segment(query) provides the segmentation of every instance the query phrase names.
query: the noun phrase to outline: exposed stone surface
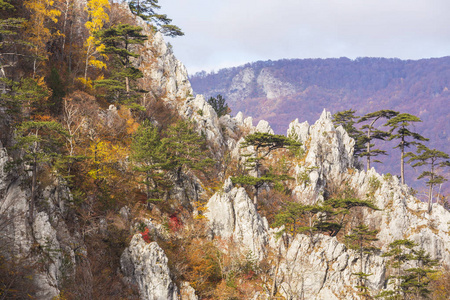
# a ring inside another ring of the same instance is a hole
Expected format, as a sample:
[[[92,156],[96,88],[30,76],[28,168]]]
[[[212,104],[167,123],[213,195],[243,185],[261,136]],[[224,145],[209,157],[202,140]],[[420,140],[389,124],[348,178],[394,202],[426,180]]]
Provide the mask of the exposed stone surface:
[[[252,68],[246,68],[237,74],[232,80],[231,85],[229,89],[229,95],[228,99],[230,102],[236,102],[246,98],[252,93],[253,88],[252,84],[255,79],[255,74]]]
[[[224,239],[230,239],[241,246],[243,251],[252,251],[256,258],[260,260],[265,256],[266,247],[268,243],[268,224],[266,219],[261,217],[257,212],[252,200],[248,196],[244,188],[234,188],[230,179],[225,182],[222,191],[218,192],[208,201],[207,206],[208,210],[205,214],[209,221],[212,235],[220,237]]]
[[[409,187],[400,183],[397,177],[380,175],[373,168],[367,172],[359,170],[359,164],[353,157],[354,142],[342,127],[335,128],[331,121],[331,114],[325,110],[318,121],[312,127],[306,122],[301,124],[297,120],[292,123],[287,134],[302,142],[305,152],[304,157],[296,170],[297,180],[294,192],[298,200],[304,203],[313,203],[322,200],[327,190],[338,187],[353,189],[361,199],[370,199],[382,210],[378,211],[365,211],[363,217],[367,225],[380,230],[376,244],[381,250],[378,254],[364,257],[363,272],[374,274],[369,276],[367,284],[375,293],[383,289],[387,281],[385,259],[380,255],[387,250],[390,243],[398,239],[411,239],[418,244],[417,249],[424,249],[443,264],[450,264],[450,213],[440,205],[434,204],[431,214],[427,212],[427,204],[421,202],[412,195]],[[241,243],[242,247],[252,250],[259,259],[280,246],[283,257],[277,277],[277,285],[280,292],[290,299],[360,299],[355,288],[357,278],[352,273],[359,272],[360,258],[353,250],[349,250],[335,238],[318,234],[311,239],[308,235],[297,234],[286,249],[276,238],[276,230],[269,229],[255,210],[244,190],[232,187],[231,183],[227,180],[222,191],[217,193],[209,200],[207,215],[213,235],[232,239]],[[235,117],[236,122],[245,123],[241,114]]]
[[[195,293],[195,290],[192,288],[188,282],[183,282],[180,288],[180,300],[198,300],[198,298]]]
[[[289,247],[285,255],[285,259],[281,264],[279,273],[277,277],[277,283],[281,292],[289,299],[360,299],[353,295],[358,292],[354,287],[357,283],[357,278],[351,275],[360,271],[360,263],[359,256],[353,251],[348,251],[344,245],[338,242],[336,238],[322,235],[316,235],[312,239],[308,236],[299,234],[295,238]],[[385,277],[385,267],[384,260],[377,256],[364,256],[363,271],[368,274],[374,274],[368,277],[367,284],[371,289],[379,290],[384,283]]]
[[[273,75],[269,68],[263,68],[258,76],[256,81],[258,85],[263,91],[268,99],[274,99],[278,98],[282,96],[284,97],[295,94],[296,90],[294,86],[288,82],[284,82],[277,78]]]
[[[128,248],[126,248],[121,257],[121,264],[122,272],[127,276],[130,281],[138,286],[141,300],[173,300],[178,299],[178,289],[170,277],[170,272],[167,264],[168,260],[164,252],[156,242],[146,243],[143,239],[140,234],[135,234],[132,239]]]
[[[428,213],[427,206],[429,204],[420,201],[411,194],[411,190],[407,185],[402,185],[396,176],[380,176],[373,168],[367,172],[357,172],[349,179],[352,186],[362,194],[373,194],[374,203],[382,210],[368,213],[366,217],[366,222],[377,226],[380,230],[378,237],[380,240],[379,244],[386,250],[387,245],[394,240],[407,238],[417,242],[419,248],[426,250],[434,258],[440,260],[450,265],[450,212],[446,210],[439,204],[434,204],[431,213]]]
[[[23,182],[23,178],[11,171],[7,175],[4,171],[5,163],[9,160],[5,149],[0,148],[0,215],[2,223],[2,230],[0,234],[0,241],[4,249],[11,250],[17,258],[25,259],[28,265],[32,266],[38,262],[45,261],[45,268],[36,268],[33,278],[39,289],[36,295],[37,299],[51,299],[59,294],[62,277],[73,274],[75,263],[75,248],[84,249],[83,245],[78,238],[71,236],[64,221],[63,215],[67,213],[66,204],[70,199],[70,193],[65,185],[56,182],[46,187],[39,196],[36,202],[33,223],[28,222],[30,189]]]
[[[300,165],[296,167],[297,186],[294,191],[297,196],[312,202],[323,199],[322,195],[325,187],[330,181],[341,181],[349,169],[354,168],[355,161],[353,155],[354,140],[347,135],[346,131],[340,126],[336,129],[331,120],[331,113],[324,110],[319,119],[314,125],[310,126],[307,122],[299,124],[297,119],[291,123],[288,130],[288,135],[302,142],[305,153],[304,164]]]

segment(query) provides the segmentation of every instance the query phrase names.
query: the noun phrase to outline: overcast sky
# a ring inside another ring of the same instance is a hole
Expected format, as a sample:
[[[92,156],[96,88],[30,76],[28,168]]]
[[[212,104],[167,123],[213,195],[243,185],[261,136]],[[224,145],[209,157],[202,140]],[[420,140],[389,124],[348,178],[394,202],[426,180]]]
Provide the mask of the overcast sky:
[[[173,45],[175,56],[185,64],[190,75],[202,70],[210,71],[243,64],[259,60],[294,58],[365,57],[394,57],[404,59],[414,59],[445,56],[450,55],[450,0],[262,0],[160,0],[161,12],[167,14],[184,32],[186,36],[165,39]]]

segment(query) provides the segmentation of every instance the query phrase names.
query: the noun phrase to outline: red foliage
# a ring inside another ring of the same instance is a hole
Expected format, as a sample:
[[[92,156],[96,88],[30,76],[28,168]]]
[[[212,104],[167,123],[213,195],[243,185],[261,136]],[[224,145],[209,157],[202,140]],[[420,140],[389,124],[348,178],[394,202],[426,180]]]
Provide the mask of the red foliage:
[[[151,241],[151,239],[148,227],[147,228],[146,226],[145,231],[141,232],[140,233],[142,237],[146,243],[150,243]]]
[[[173,232],[175,232],[179,230],[182,226],[182,224],[180,220],[177,216],[176,214],[172,214],[169,218],[169,223],[168,221],[169,229]]]

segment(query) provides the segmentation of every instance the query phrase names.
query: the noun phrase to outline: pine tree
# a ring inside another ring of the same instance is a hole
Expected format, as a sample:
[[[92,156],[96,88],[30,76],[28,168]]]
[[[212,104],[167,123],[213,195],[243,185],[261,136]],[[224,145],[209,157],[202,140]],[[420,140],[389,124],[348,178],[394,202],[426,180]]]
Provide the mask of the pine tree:
[[[389,244],[389,249],[387,252],[383,253],[382,257],[390,257],[389,266],[395,270],[395,275],[391,275],[388,279],[394,279],[394,290],[385,291],[380,294],[381,297],[388,297],[388,299],[404,299],[405,294],[402,288],[403,268],[404,265],[412,260],[413,260],[413,255],[412,250],[417,244],[409,240],[404,239],[402,240],[397,240]]]
[[[433,188],[436,185],[441,184],[448,180],[443,176],[437,173],[438,168],[450,167],[449,155],[441,151],[434,149],[430,149],[422,144],[418,146],[417,154],[409,152],[405,155],[410,157],[407,163],[413,163],[411,167],[425,166],[429,165],[430,169],[429,171],[424,171],[419,175],[418,179],[427,178],[429,179],[425,184],[429,186],[428,203],[428,211],[431,211],[432,206]]]
[[[363,272],[363,263],[364,255],[369,255],[380,249],[374,246],[373,247],[373,242],[377,241],[376,235],[380,231],[376,230],[370,230],[368,226],[363,224],[361,224],[352,230],[351,234],[345,236],[346,244],[348,248],[358,251],[360,263],[360,268],[359,272],[352,274],[357,276],[359,280],[359,285],[355,286],[360,290],[360,295],[367,298],[370,294],[366,285],[366,281],[367,277],[371,275]]]
[[[142,28],[138,26],[132,26],[128,24],[119,24],[104,30],[98,31],[95,35],[103,46],[101,53],[111,55],[115,64],[112,76],[112,79],[96,80],[96,87],[106,87],[114,96],[115,101],[120,102],[126,101],[127,103],[132,102],[131,87],[131,83],[138,79],[144,77],[141,71],[133,66],[131,62],[131,58],[136,58],[140,55],[131,51],[131,46],[136,45],[142,45],[147,38],[145,35],[141,34]]]
[[[67,133],[60,124],[54,121],[28,121],[21,123],[17,130],[16,142],[14,149],[21,149],[21,158],[15,161],[16,164],[20,164],[25,166],[29,166],[31,173],[32,180],[31,185],[31,192],[29,214],[29,218],[30,224],[34,219],[34,210],[37,193],[37,178],[39,166],[45,162],[54,162],[60,155],[59,149],[62,144],[60,139]]]
[[[275,183],[289,179],[291,178],[285,174],[276,175],[270,172],[261,176],[260,171],[262,163],[271,152],[275,150],[284,148],[291,149],[299,148],[302,144],[294,140],[282,135],[277,135],[266,133],[256,132],[256,133],[248,135],[244,138],[244,142],[239,146],[242,148],[253,147],[253,154],[247,155],[246,164],[247,170],[252,170],[257,176],[251,176],[245,175],[234,177],[232,179],[233,183],[254,186],[255,192],[253,202],[257,206],[259,188],[266,183]]]
[[[359,121],[359,117],[354,115],[356,111],[351,109],[342,111],[336,113],[332,115],[332,120],[337,128],[340,124],[344,128],[350,137],[354,139],[355,143],[354,150],[354,156],[358,156],[364,151],[365,147],[366,140],[363,132],[358,129],[353,125]]]
[[[219,94],[215,97],[210,97],[207,102],[210,104],[217,114],[218,117],[221,118],[220,117],[230,113],[231,110],[226,103],[224,97],[223,99],[222,95]]]
[[[389,299],[408,299],[413,295],[419,298],[422,297],[426,297],[430,292],[427,287],[430,282],[429,274],[434,273],[433,267],[437,265],[437,261],[431,259],[429,254],[422,249],[418,250],[413,249],[418,245],[414,242],[406,239],[401,240],[397,240],[389,244],[389,250],[381,256],[386,257],[390,257],[389,266],[395,270],[395,275],[391,275],[388,279],[394,279],[394,290],[384,291],[377,297],[383,297]],[[405,266],[412,264],[416,261],[416,267],[405,269]]]
[[[371,157],[375,157],[381,154],[386,156],[386,151],[378,149],[373,149],[374,144],[372,143],[374,139],[385,140],[390,135],[388,132],[380,130],[374,127],[375,123],[380,119],[384,118],[386,119],[390,119],[398,114],[398,112],[391,110],[381,110],[375,112],[366,114],[358,120],[358,123],[365,122],[370,122],[369,124],[363,125],[361,129],[365,133],[365,137],[364,141],[366,144],[366,151],[360,153],[358,156],[367,157],[367,170],[369,170],[371,166]],[[373,162],[381,162],[376,160]]]
[[[146,187],[146,191],[147,201],[152,200],[157,200],[150,197],[153,194],[159,195],[161,185],[167,188],[168,184],[164,177],[166,171],[171,168],[171,163],[166,145],[161,141],[161,137],[156,127],[146,120],[142,123],[133,137],[131,148],[132,153],[131,158],[134,164],[134,170],[144,174],[145,178],[143,182]]]
[[[128,1],[131,12],[136,15],[148,22],[156,24],[155,29],[160,29],[163,34],[169,36],[174,37],[179,36],[183,36],[184,34],[179,27],[169,23],[173,21],[164,14],[158,14],[156,11],[162,7],[158,4],[158,0],[130,0]]]
[[[192,123],[184,120],[180,120],[174,124],[170,125],[165,133],[166,137],[163,138],[161,142],[164,144],[168,152],[171,162],[172,169],[175,171],[177,181],[181,181],[181,175],[185,168],[204,171],[205,168],[214,164],[214,160],[210,158],[206,146],[205,140],[194,129]]]
[[[401,151],[400,163],[401,167],[401,180],[402,184],[405,184],[404,167],[405,149],[415,145],[420,144],[416,141],[428,141],[428,139],[424,137],[417,133],[410,131],[408,127],[417,122],[421,122],[420,118],[410,114],[403,113],[394,117],[387,122],[386,126],[392,127],[390,131],[391,135],[388,140],[398,139],[401,141],[393,148],[399,148]],[[408,139],[413,139],[409,142]]]

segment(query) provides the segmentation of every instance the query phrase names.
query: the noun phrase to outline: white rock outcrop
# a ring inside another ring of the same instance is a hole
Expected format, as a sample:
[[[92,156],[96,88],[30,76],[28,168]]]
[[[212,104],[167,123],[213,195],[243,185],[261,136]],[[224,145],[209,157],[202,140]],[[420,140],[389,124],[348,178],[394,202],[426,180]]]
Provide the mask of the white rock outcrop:
[[[354,287],[358,284],[356,276],[351,275],[360,271],[360,260],[358,255],[353,251],[348,251],[344,245],[338,242],[336,238],[319,234],[313,237],[313,243],[308,235],[297,235],[290,245],[285,255],[285,259],[281,264],[277,280],[277,284],[281,293],[285,295],[287,299],[320,299],[324,300],[333,299],[360,299],[355,295],[358,291]],[[385,266],[384,259],[378,256],[368,256],[364,255],[363,262],[363,273],[372,274],[366,281],[367,286],[374,290],[378,290],[382,288],[385,280]]]
[[[127,276],[128,280],[137,285],[139,290],[140,298],[144,300],[173,300],[178,299],[178,289],[170,277],[170,271],[168,265],[168,260],[164,252],[156,242],[147,243],[143,239],[140,234],[135,234],[132,239],[129,246],[125,250],[120,258],[122,272]]]
[[[360,165],[353,155],[354,142],[342,127],[334,128],[329,111],[324,111],[318,121],[313,125],[296,121],[292,122],[287,134],[303,143],[304,155],[296,169],[296,183],[294,193],[298,201],[308,204],[323,200],[328,189],[337,187],[353,189],[361,199],[371,199],[380,211],[365,210],[362,217],[367,225],[379,230],[376,245],[381,251],[371,256],[364,255],[362,271],[371,274],[366,283],[374,295],[386,287],[387,279],[387,271],[386,258],[380,256],[387,250],[390,243],[398,239],[410,239],[417,243],[416,249],[423,249],[429,253],[443,265],[450,265],[450,212],[435,203],[430,214],[427,210],[427,204],[420,201],[412,195],[409,187],[400,183],[397,177],[380,175],[373,168],[367,172],[359,169]],[[278,290],[289,299],[360,299],[357,288],[357,278],[353,274],[360,271],[361,264],[359,256],[353,250],[349,250],[334,237],[317,234],[312,238],[298,233],[293,239],[287,238],[287,245],[282,245],[275,234],[276,230],[268,229],[265,219],[260,217],[244,189],[234,188],[228,179],[222,190],[209,199],[207,216],[213,235],[232,239],[239,242],[243,248],[251,250],[260,259],[272,251],[281,251],[282,257],[276,280]],[[235,119],[241,124],[245,123],[242,115],[238,114]]]
[[[341,126],[335,128],[332,122],[331,113],[324,110],[315,124],[310,126],[307,122],[299,123],[297,119],[290,124],[287,135],[296,139],[302,143],[305,152],[304,163],[296,167],[297,186],[293,192],[300,198],[308,199],[309,202],[315,202],[324,198],[322,196],[325,187],[330,181],[335,180],[341,181],[349,169],[355,168],[355,160],[353,155],[354,149],[354,141]]]
[[[63,184],[56,182],[44,189],[37,199],[35,208],[33,222],[29,223],[29,200],[31,192],[28,186],[23,184],[24,178],[13,171],[5,172],[6,163],[10,160],[5,149],[0,146],[0,220],[2,227],[0,234],[0,241],[3,251],[14,253],[15,259],[19,259],[29,266],[33,266],[45,262],[45,268],[35,268],[34,274],[30,274],[33,278],[35,284],[38,288],[36,295],[36,299],[51,299],[59,295],[63,277],[73,275],[75,264],[75,249],[86,249],[80,239],[71,235],[64,221],[65,207],[70,199],[70,192]]]
[[[250,251],[259,260],[264,258],[268,241],[268,225],[267,220],[259,215],[252,201],[248,196],[244,188],[234,188],[231,179],[227,179],[222,190],[211,197],[207,204],[207,211],[205,215],[208,219],[210,225],[210,229],[213,237],[217,236],[226,240],[231,240],[235,243],[241,246],[241,249],[244,253]]]

